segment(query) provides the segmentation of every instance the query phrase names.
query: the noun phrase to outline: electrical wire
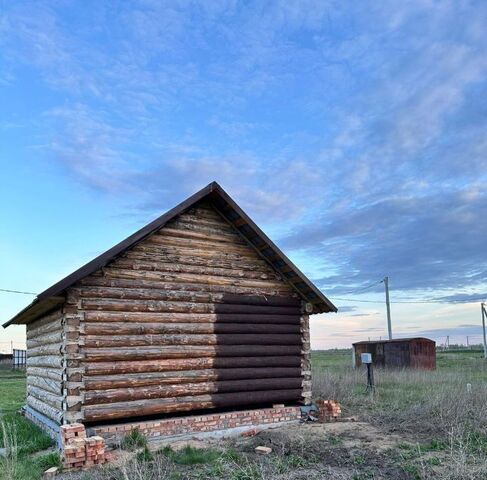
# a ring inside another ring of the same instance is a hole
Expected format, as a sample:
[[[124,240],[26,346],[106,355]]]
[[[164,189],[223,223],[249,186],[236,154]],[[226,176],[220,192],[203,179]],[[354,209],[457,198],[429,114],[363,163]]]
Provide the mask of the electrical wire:
[[[369,289],[384,282],[381,280],[361,288],[357,290],[352,291],[343,293],[345,295],[360,293],[361,292]]]
[[[426,300],[410,301],[406,301],[396,300],[398,301],[391,300],[390,303],[393,304],[454,304],[475,303],[481,301],[485,299],[485,297],[480,297],[475,299],[461,300]],[[346,301],[350,302],[363,303],[372,303],[383,304],[384,300],[355,299],[345,298],[333,297],[334,300]]]
[[[0,291],[2,292],[11,293],[21,294],[32,295],[36,296],[38,294],[36,293],[24,291],[13,290],[5,289],[1,289],[0,287]]]

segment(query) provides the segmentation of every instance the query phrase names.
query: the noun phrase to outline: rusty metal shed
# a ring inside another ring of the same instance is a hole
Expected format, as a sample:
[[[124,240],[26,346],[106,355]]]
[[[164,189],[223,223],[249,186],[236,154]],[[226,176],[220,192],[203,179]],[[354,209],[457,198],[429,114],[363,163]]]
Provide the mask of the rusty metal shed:
[[[389,340],[373,341],[364,341],[353,343],[354,361],[356,366],[361,366],[361,353],[372,353],[372,360],[374,365],[380,367],[411,368],[429,370],[436,370],[436,346],[435,341],[422,337]]]

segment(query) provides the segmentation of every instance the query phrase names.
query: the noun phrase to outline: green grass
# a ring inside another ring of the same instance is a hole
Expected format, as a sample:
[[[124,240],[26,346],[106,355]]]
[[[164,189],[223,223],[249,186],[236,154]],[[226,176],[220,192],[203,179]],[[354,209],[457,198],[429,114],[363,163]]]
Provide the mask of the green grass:
[[[121,448],[125,450],[133,451],[142,448],[147,448],[147,438],[138,430],[140,429],[135,428],[128,433],[123,439],[121,443]]]
[[[52,466],[59,466],[60,462],[58,453],[51,453],[31,458],[32,454],[49,448],[53,443],[52,439],[39,428],[18,413],[19,408],[25,403],[25,391],[26,387],[25,372],[18,370],[13,371],[6,368],[0,368],[0,420],[5,426],[8,432],[13,432],[18,446],[15,480],[33,480],[41,478],[43,472]],[[4,431],[0,427],[0,449],[5,447]],[[0,458],[0,473],[6,470],[6,462],[5,458]]]
[[[25,402],[26,383],[25,376],[25,372],[21,370],[11,370],[10,368],[0,367],[0,414],[11,413],[17,411]]]

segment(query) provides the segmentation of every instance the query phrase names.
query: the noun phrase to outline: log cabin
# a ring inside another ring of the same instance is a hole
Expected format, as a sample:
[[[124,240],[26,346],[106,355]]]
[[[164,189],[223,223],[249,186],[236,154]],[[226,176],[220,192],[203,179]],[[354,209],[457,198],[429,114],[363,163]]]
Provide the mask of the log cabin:
[[[311,386],[309,314],[337,311],[335,307],[254,223],[217,183],[213,182],[157,219],[38,295],[33,302],[4,325],[25,324],[27,340],[27,389],[26,412],[52,432],[59,431],[59,425],[79,422],[89,425],[165,415],[271,405],[276,402],[297,405],[311,403]]]

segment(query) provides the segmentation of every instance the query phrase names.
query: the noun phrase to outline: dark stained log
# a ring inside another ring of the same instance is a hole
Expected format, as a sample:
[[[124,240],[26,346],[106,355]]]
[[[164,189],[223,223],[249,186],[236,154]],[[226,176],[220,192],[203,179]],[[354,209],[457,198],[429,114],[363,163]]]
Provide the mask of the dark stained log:
[[[300,325],[283,324],[231,323],[154,323],[104,322],[90,323],[84,324],[84,333],[88,335],[112,335],[116,332],[119,335],[125,335],[136,334],[140,335],[155,334],[175,334],[188,333],[199,334],[203,333],[208,334],[212,333],[217,334],[241,333],[252,334],[264,333],[268,334],[285,333],[300,333]]]
[[[129,347],[159,345],[175,346],[184,345],[198,346],[201,345],[264,345],[268,346],[279,345],[301,345],[302,341],[300,334],[220,334],[216,335],[212,334],[157,334],[135,335],[120,335],[116,332],[110,335],[86,336],[84,342],[85,347]]]
[[[153,372],[181,371],[190,370],[216,368],[214,369],[237,368],[251,368],[256,367],[260,368],[281,367],[301,367],[301,356],[282,355],[284,356],[248,357],[222,357],[218,358],[212,357],[196,358],[147,360],[104,362],[97,363],[89,362],[85,363],[85,376],[117,374]]]
[[[291,367],[267,367],[263,368],[231,368],[211,369],[180,371],[158,372],[127,374],[109,375],[84,378],[84,386],[85,390],[99,390],[119,388],[127,388],[154,385],[192,383],[197,382],[250,379],[275,378],[280,378],[284,377],[293,378],[301,378],[301,368]]]
[[[288,296],[292,293],[287,285],[283,284],[278,287],[262,287],[248,286],[226,285],[211,285],[203,283],[177,283],[139,278],[111,278],[93,275],[80,281],[80,285],[95,286],[108,286],[128,288],[150,288],[159,290],[176,291],[189,291],[251,295],[277,295]]]
[[[291,390],[278,390],[264,391],[240,393],[221,393],[217,394],[179,397],[163,399],[145,400],[134,401],[92,406],[85,406],[83,409],[85,420],[89,422],[150,415],[162,413],[169,413],[192,410],[197,410],[222,407],[234,407],[238,406],[265,403],[298,401],[300,399],[301,389],[293,389]]]
[[[297,389],[301,388],[302,378],[276,378],[278,379],[266,378],[268,379],[236,380],[230,381],[208,382],[177,384],[155,385],[141,387],[86,391],[84,397],[84,405],[95,405],[118,402],[127,402],[146,399],[177,397],[192,395],[196,395],[220,393],[256,391],[267,390],[276,390]]]
[[[301,355],[301,347],[289,345],[282,346],[270,345],[259,346],[253,345],[236,345],[228,346],[224,345],[212,346],[194,346],[180,345],[178,346],[168,346],[129,348],[84,348],[85,359],[93,361],[126,360],[163,359],[167,359],[209,357],[219,356],[223,357],[252,356]]]
[[[190,313],[227,313],[275,315],[300,315],[299,310],[295,307],[264,306],[256,305],[221,304],[168,301],[147,300],[138,302],[133,300],[101,298],[97,299],[86,298],[82,300],[82,308],[89,310],[118,311],[130,312],[133,311],[145,312]]]
[[[292,307],[301,308],[301,299],[294,297],[277,296],[253,295],[249,296],[229,294],[224,294],[224,303],[229,304],[241,304],[265,306],[273,306]]]
[[[273,324],[300,325],[300,315],[295,315],[243,314],[234,314],[212,313],[208,314],[190,313],[180,313],[124,312],[85,311],[85,322],[116,322],[149,323],[223,323],[240,323]]]

